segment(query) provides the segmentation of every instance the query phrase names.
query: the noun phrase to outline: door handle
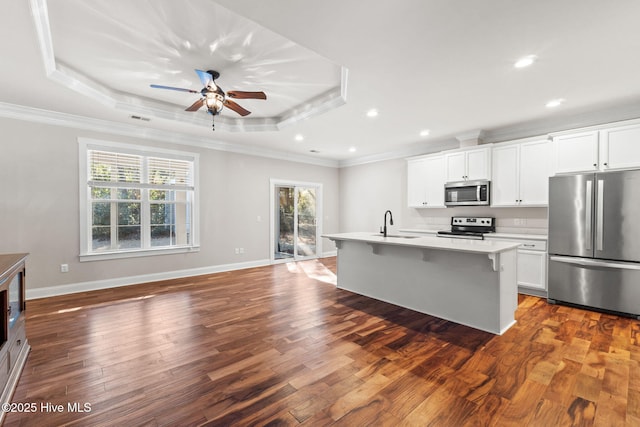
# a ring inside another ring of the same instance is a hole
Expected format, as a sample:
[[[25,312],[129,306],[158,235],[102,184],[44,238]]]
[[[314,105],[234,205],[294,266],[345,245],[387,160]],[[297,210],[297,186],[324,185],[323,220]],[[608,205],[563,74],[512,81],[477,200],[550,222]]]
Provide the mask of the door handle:
[[[604,180],[598,180],[597,197],[597,203],[596,226],[596,250],[603,251],[603,226],[604,204]]]
[[[590,180],[586,180],[586,192],[585,197],[586,201],[585,206],[585,248],[589,250],[591,249],[592,233],[592,190],[592,186],[593,182]]]

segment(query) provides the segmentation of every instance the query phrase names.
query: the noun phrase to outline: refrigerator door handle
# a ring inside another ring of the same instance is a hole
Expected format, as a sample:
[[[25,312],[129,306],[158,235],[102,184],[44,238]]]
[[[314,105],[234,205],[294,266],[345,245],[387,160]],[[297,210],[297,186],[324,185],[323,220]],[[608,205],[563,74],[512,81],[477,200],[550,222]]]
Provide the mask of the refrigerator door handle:
[[[634,263],[601,261],[592,259],[579,258],[559,256],[550,256],[548,260],[552,261],[570,264],[575,264],[587,267],[600,267],[620,269],[633,270],[640,270],[640,264]]]
[[[604,180],[598,180],[597,195],[597,202],[596,225],[596,250],[603,251],[603,227],[604,205]]]
[[[587,179],[586,184],[586,189],[585,196],[586,200],[585,207],[585,249],[589,250],[591,249],[592,235],[592,199],[593,189],[592,187],[593,181]]]

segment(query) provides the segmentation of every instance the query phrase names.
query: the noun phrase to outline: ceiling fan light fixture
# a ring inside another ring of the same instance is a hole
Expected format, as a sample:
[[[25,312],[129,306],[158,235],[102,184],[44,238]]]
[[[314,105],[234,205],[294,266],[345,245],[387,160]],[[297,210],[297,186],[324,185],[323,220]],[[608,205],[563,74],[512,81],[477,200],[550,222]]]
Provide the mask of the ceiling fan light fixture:
[[[222,110],[224,101],[224,97],[216,92],[212,94],[208,94],[205,98],[205,104],[208,110],[214,113],[218,113]]]

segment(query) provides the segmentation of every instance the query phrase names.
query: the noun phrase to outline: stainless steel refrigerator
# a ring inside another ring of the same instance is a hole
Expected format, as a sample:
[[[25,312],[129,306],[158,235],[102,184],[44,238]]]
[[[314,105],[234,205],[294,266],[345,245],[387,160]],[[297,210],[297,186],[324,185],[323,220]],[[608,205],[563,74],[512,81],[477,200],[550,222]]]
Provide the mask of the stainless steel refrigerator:
[[[549,223],[548,296],[550,302],[565,302],[633,315],[640,318],[640,170],[556,176],[549,179]]]

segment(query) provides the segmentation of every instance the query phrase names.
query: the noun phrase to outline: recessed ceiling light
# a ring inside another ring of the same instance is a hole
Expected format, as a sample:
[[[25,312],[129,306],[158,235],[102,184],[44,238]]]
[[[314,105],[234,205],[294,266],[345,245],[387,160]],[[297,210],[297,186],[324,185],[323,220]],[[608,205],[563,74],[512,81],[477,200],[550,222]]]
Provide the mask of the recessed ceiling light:
[[[423,130],[419,132],[421,133],[419,134],[421,137],[425,137],[429,135],[430,134],[430,130],[426,129]]]
[[[564,103],[565,99],[561,98],[559,98],[550,101],[546,103],[546,107],[548,108],[552,108],[557,107],[563,103]]]
[[[302,141],[304,140],[304,136],[301,134],[296,134],[294,138],[297,141]]]
[[[366,113],[367,117],[368,117],[372,118],[378,116],[379,113],[377,109],[371,109]]]
[[[349,148],[349,152],[350,152],[352,153],[357,151],[356,147],[351,147]]]
[[[524,68],[529,66],[533,64],[537,58],[535,55],[528,55],[519,59],[514,65],[515,68]]]

